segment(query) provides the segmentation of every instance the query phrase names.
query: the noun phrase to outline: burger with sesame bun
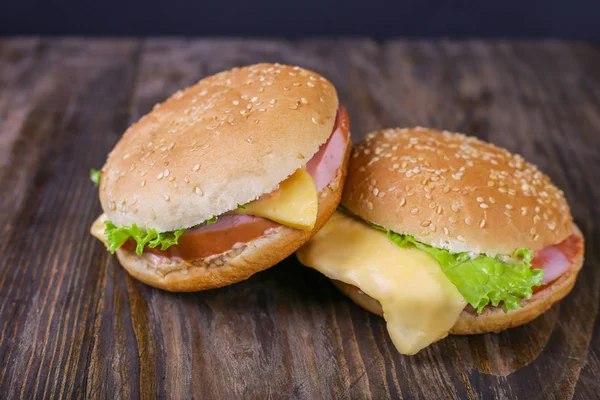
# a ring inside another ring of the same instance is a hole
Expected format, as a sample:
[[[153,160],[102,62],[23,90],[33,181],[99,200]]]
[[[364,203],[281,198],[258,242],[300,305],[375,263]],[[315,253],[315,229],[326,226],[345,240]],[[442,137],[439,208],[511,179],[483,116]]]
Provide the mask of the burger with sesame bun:
[[[385,318],[392,341],[402,354],[412,354],[449,334],[475,334],[500,331],[526,323],[540,315],[572,289],[583,262],[584,239],[575,225],[563,193],[540,171],[521,157],[482,141],[459,134],[416,128],[412,129],[392,129],[370,134],[353,151],[340,209],[314,237],[296,253],[300,261],[328,276],[341,291],[362,307]]]
[[[111,253],[116,253],[123,267],[134,277],[152,286],[171,291],[198,291],[232,284],[274,265],[292,253],[315,234],[336,209],[340,200],[350,152],[349,123],[347,112],[340,107],[335,87],[321,75],[301,68],[275,64],[259,64],[227,71],[209,77],[177,93],[143,117],[126,131],[109,156],[101,171],[92,173],[92,178],[98,181],[100,201],[104,212],[91,226],[91,233],[105,244]]]

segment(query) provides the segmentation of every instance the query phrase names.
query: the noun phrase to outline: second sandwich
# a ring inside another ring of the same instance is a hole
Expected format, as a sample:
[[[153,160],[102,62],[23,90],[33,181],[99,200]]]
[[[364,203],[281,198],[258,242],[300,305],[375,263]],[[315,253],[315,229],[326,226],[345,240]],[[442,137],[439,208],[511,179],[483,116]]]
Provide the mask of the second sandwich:
[[[342,201],[343,209],[335,214],[310,242],[297,252],[299,261],[324,273],[349,297],[367,310],[385,317],[391,338],[401,354],[412,354],[447,335],[495,332],[523,324],[540,315],[571,290],[582,265],[583,237],[575,225],[563,193],[533,165],[503,149],[464,135],[417,128],[413,129],[394,129],[368,135],[353,151]]]

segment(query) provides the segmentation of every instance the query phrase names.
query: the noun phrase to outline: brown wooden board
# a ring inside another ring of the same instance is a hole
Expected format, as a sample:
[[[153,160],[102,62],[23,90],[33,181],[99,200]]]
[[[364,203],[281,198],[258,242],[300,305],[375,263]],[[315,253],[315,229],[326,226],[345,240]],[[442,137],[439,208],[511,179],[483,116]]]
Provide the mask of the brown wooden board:
[[[349,40],[329,41],[45,39],[0,39],[0,398],[257,398],[339,399],[526,398],[600,398],[600,209],[600,46],[586,43],[475,41],[391,41]],[[586,262],[574,290],[564,301],[528,325],[499,334],[447,338],[412,357],[399,356],[388,337],[383,320],[360,309],[336,291],[325,277],[298,264],[294,257],[246,281],[227,288],[192,294],[172,294],[153,289],[130,278],[100,243],[88,234],[89,225],[101,213],[96,190],[87,178],[90,168],[99,167],[126,127],[174,91],[218,70],[261,61],[277,61],[305,66],[326,75],[337,85],[342,103],[350,113],[353,139],[358,140],[368,131],[386,127],[421,125],[466,132],[517,152],[538,165],[565,191],[575,217],[587,239]]]

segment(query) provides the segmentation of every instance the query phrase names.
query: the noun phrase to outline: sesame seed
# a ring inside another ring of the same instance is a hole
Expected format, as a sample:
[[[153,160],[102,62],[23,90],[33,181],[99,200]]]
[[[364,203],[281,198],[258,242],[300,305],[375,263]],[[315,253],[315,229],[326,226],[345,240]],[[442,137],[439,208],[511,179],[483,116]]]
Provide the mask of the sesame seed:
[[[513,206],[510,204],[506,204],[505,207],[510,210],[511,209],[513,209]]]
[[[480,228],[484,228],[486,224],[486,220],[484,219],[482,219],[479,225]]]
[[[419,210],[418,208],[415,208],[411,209],[410,213],[413,215],[414,215],[418,214]]]
[[[164,173],[164,177],[168,177],[169,175],[169,171],[170,173],[169,169],[165,169]]]
[[[196,164],[193,168],[193,171],[196,172],[200,169],[200,164]]]
[[[470,226],[471,224],[471,217],[466,217],[465,219],[465,223]]]
[[[449,235],[449,231],[447,227],[444,227],[443,230],[445,235]]]
[[[165,200],[166,201],[170,201],[170,196],[168,194],[164,194],[163,197]]]
[[[307,86],[312,87],[316,86],[313,84],[315,83],[310,82],[307,82]]]
[[[194,189],[195,193],[198,195],[202,196],[203,194],[203,192],[200,187],[196,186]]]
[[[485,200],[481,197],[478,197],[476,198],[477,202],[481,203]]]
[[[373,210],[373,203],[369,201],[368,203],[367,201],[367,205],[370,210]]]
[[[306,105],[307,103],[308,105],[308,100],[306,98],[302,97],[300,101],[301,101],[301,103]]]
[[[406,203],[406,199],[403,197],[402,197],[399,204],[400,207],[404,206]]]
[[[537,241],[539,238],[539,234],[536,234],[533,238],[534,241]]]
[[[379,190],[378,188],[374,188],[372,192],[373,192],[373,195],[377,196],[379,194]]]
[[[141,183],[141,187],[144,187],[146,184],[146,180],[143,180]]]
[[[430,202],[428,207],[431,209],[435,209],[436,207],[436,203],[434,202]]]
[[[466,241],[465,240],[463,236],[459,235],[457,236],[457,240],[458,240],[462,242]]]
[[[163,178],[164,174],[162,171],[161,173],[159,173],[156,179],[159,180],[161,180]]]
[[[303,159],[306,157],[301,153],[297,153],[297,158],[299,159]]]
[[[317,124],[321,124],[320,123],[318,119],[318,117],[314,116],[313,115],[312,120],[313,123],[319,125]]]
[[[480,206],[481,208],[486,209],[490,207],[485,203],[481,203]]]
[[[431,225],[431,221],[429,220],[424,220],[426,221],[422,221],[421,224],[422,227],[429,227],[427,226]]]
[[[189,178],[186,177],[184,180],[185,183],[189,183],[190,182]]]

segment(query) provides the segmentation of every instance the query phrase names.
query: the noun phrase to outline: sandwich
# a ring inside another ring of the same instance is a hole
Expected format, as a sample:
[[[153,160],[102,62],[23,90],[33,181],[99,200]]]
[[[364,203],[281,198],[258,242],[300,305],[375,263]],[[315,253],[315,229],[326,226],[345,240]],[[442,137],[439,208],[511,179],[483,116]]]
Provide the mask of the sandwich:
[[[311,237],[335,211],[340,200],[350,152],[349,121],[347,113],[339,104],[337,93],[331,82],[314,72],[302,68],[275,64],[259,64],[218,73],[178,92],[144,116],[127,130],[110,153],[102,169],[90,175],[99,183],[99,195],[103,213],[92,225],[91,233],[105,244],[131,276],[151,286],[170,291],[197,291],[233,284],[274,265],[291,254]]]
[[[581,232],[574,224],[565,196],[541,171],[520,156],[479,140],[460,134],[415,127],[411,129],[392,129],[370,134],[353,150],[340,208],[314,237],[296,253],[300,262],[325,274],[341,291],[366,310],[384,317],[392,341],[401,354],[411,355],[449,334],[464,335],[502,331],[531,321],[569,293],[582,266],[584,242]]]

